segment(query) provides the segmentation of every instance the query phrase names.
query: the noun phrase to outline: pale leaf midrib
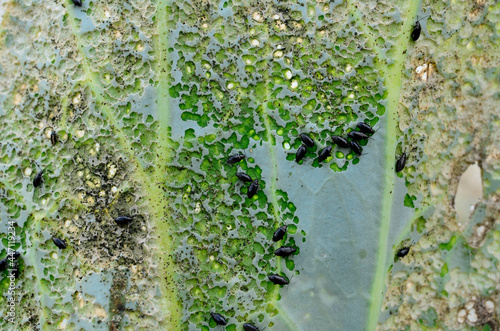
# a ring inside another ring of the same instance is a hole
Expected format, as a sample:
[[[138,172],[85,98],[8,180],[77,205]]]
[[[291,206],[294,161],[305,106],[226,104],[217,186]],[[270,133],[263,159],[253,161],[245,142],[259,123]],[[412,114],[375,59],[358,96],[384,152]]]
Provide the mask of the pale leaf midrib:
[[[410,32],[414,24],[412,20],[408,19],[402,25],[400,34],[396,41],[396,58],[394,64],[389,67],[385,79],[387,86],[387,106],[385,118],[386,133],[385,154],[385,167],[384,187],[382,209],[380,216],[380,225],[376,263],[376,267],[371,291],[368,318],[366,330],[375,330],[380,315],[383,296],[386,272],[386,259],[390,225],[392,218],[393,194],[394,183],[396,175],[394,167],[395,163],[395,158],[394,156],[397,144],[398,109],[401,89],[402,76],[403,74],[402,69],[408,53],[403,51],[408,47],[410,40]],[[411,0],[408,9],[406,17],[411,18],[415,17],[420,1],[418,0]]]

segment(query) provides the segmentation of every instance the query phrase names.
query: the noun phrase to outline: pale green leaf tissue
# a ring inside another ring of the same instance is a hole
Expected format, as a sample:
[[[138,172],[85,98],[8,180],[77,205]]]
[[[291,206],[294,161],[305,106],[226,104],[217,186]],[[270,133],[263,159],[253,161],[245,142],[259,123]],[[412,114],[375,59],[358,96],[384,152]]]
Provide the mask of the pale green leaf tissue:
[[[68,1],[4,1],[0,33],[0,258],[6,258],[8,246],[20,252],[18,278],[10,282],[8,266],[1,274],[1,329],[192,330],[222,329],[209,315],[217,311],[229,321],[226,330],[242,330],[244,322],[272,330],[500,330],[500,117],[500,3],[493,1],[211,1],[83,1],[81,8]],[[455,198],[462,174],[476,162],[480,169],[480,196],[470,213],[458,217]],[[362,141],[363,156],[332,144],[331,135],[344,135],[363,120],[377,130],[370,139]],[[248,186],[235,177],[240,170],[261,181],[259,192],[251,199],[247,198]],[[294,161],[302,132],[316,141],[299,164]],[[281,245],[297,246],[299,254],[283,259],[272,254]],[[275,286],[266,278],[275,272],[288,277],[289,286]],[[272,234],[282,224],[289,224],[286,239],[274,244]],[[403,151],[409,156],[404,170],[396,174],[394,164]],[[333,155],[320,164],[317,154],[326,146],[333,146]],[[423,29],[416,43],[409,37],[418,18]],[[226,164],[226,158],[241,152],[247,157],[235,165]],[[131,224],[120,226],[113,220],[119,216],[133,216]],[[35,189],[32,178],[43,169],[43,184]],[[69,248],[58,249],[51,237],[64,238]],[[397,250],[410,246],[408,256],[395,258]],[[60,137],[55,146],[50,140],[52,130]]]

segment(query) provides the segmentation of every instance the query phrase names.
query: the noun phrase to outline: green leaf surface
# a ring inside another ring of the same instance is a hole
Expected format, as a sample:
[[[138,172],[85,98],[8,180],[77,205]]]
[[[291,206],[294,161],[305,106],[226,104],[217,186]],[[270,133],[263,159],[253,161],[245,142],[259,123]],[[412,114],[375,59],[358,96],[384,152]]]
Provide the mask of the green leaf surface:
[[[275,330],[384,330],[436,328],[457,330],[498,326],[500,259],[499,195],[500,185],[498,130],[500,5],[494,2],[381,1],[352,2],[144,1],[84,1],[81,8],[69,2],[6,1],[0,33],[0,203],[2,259],[10,247],[21,252],[15,290],[16,310],[8,316],[9,293],[2,297],[1,328],[78,329],[125,329],[206,330],[217,327],[209,312],[221,313],[228,321],[227,330],[241,330],[244,322]],[[456,218],[454,197],[461,174],[476,161],[482,169],[483,197],[465,225]],[[333,144],[330,135],[347,135],[362,120],[378,130],[362,143],[362,156]],[[299,133],[308,133],[315,142],[301,162],[295,163],[295,153],[301,145]],[[256,196],[247,198],[248,187],[234,175],[241,170],[260,182]],[[272,254],[281,244],[297,247],[299,253],[283,259]],[[288,235],[279,244],[271,241],[275,228],[288,223]],[[288,277],[290,284],[281,288],[266,279],[274,272]],[[409,155],[405,170],[395,174],[394,163],[403,151]],[[325,146],[334,146],[332,155],[320,164],[316,156]],[[423,30],[416,43],[409,37],[418,17]],[[246,158],[233,166],[225,163],[229,155],[244,153]],[[52,236],[64,239],[69,248],[62,250],[53,245]],[[43,169],[43,186],[33,187],[33,178]],[[120,226],[113,219],[131,215],[133,222]],[[11,281],[3,270],[1,286],[7,293]],[[411,245],[410,254],[398,259],[396,252]],[[56,131],[60,141],[51,144],[51,132]]]

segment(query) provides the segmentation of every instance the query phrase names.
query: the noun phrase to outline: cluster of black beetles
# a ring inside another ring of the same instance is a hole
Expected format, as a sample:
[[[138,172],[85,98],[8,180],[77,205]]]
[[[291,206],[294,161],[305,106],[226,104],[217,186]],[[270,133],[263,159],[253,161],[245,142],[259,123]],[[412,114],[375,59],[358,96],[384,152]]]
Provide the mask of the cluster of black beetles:
[[[364,122],[360,122],[356,124],[360,131],[352,131],[347,134],[347,138],[335,135],[331,136],[333,142],[342,148],[351,148],[356,154],[361,155],[362,153],[362,148],[358,142],[361,140],[370,138],[370,136],[376,132],[370,125]],[[308,147],[314,147],[314,142],[307,134],[301,133],[300,137],[303,143],[296,152],[296,161],[297,163],[302,160],[306,153]],[[405,167],[407,156],[404,151],[397,160],[395,166],[396,172],[401,172]],[[332,146],[327,146],[321,150],[318,156],[319,163],[323,161],[331,155],[332,150]]]
[[[375,132],[371,126],[363,122],[356,124],[360,131],[352,131],[348,133],[348,137],[350,140],[340,136],[331,136],[333,142],[342,148],[350,148],[358,155],[362,155],[362,148],[358,141],[369,138],[369,136]],[[307,147],[314,147],[314,142],[307,134],[300,134],[300,137],[303,143],[296,152],[296,162],[299,162],[306,155]],[[411,33],[411,38],[414,42],[419,39],[421,32],[421,27],[420,20],[429,17],[427,16],[416,21]],[[327,146],[321,150],[318,156],[319,163],[323,161],[331,155],[332,150],[332,146]],[[404,169],[407,157],[406,153],[403,153],[398,159],[395,167],[397,173]]]
[[[356,154],[361,155],[362,153],[362,148],[358,141],[365,139],[367,139],[376,132],[371,126],[363,122],[359,122],[357,125],[360,131],[352,131],[348,133],[347,138],[340,136],[335,135],[331,137],[333,141],[337,145],[342,148],[351,148]],[[303,143],[299,148],[296,153],[295,159],[297,163],[301,161],[305,156],[307,151],[307,147],[314,147],[314,142],[307,134],[301,133],[300,138]],[[327,146],[321,150],[318,156],[318,161],[322,162],[331,155],[332,150],[332,146]]]
[[[332,136],[333,142],[343,148],[350,148],[358,155],[362,155],[362,148],[357,141],[370,138],[376,131],[368,124],[360,121],[357,125],[359,131],[352,131],[347,134],[347,137],[337,136]],[[252,198],[257,193],[259,186],[259,179],[251,179],[251,176],[243,172],[237,172],[236,175],[238,179],[246,183],[251,183],[247,193],[248,198]],[[301,133],[300,138],[303,143],[296,152],[296,162],[302,160],[307,151],[307,147],[314,147],[314,141],[307,134]],[[296,248],[291,246],[282,246],[274,252],[275,255],[285,257],[292,255],[296,252]],[[277,274],[272,274],[267,277],[271,282],[277,285],[288,285],[290,281],[286,278]],[[287,225],[283,225],[274,232],[273,237],[274,242],[280,241],[285,235],[287,231]],[[217,325],[227,326],[227,321],[221,314],[212,312],[210,314]],[[406,163],[406,153],[404,153],[397,159],[395,167],[396,172],[402,171]],[[332,146],[328,146],[321,150],[318,156],[319,163],[331,155],[332,150]],[[226,161],[227,164],[233,165],[239,162],[245,158],[245,154],[236,154],[230,156]],[[410,247],[404,247],[397,252],[396,256],[400,258],[404,257],[409,253]],[[243,326],[246,331],[258,331],[258,327],[246,322]]]
[[[238,179],[246,183],[250,183],[247,194],[248,198],[252,198],[257,193],[259,186],[259,180],[257,179],[253,180],[249,175],[243,172],[238,172],[236,175]],[[296,252],[296,248],[292,246],[282,246],[274,252],[274,255],[282,257],[288,257]],[[285,285],[289,284],[289,280],[286,278],[278,274],[272,274],[267,277],[271,282],[277,285]],[[283,225],[274,232],[272,240],[275,242],[282,240],[287,232],[288,225]],[[212,312],[210,314],[216,324],[224,326],[227,325],[227,321],[221,314]],[[236,154],[231,156],[226,160],[226,164],[233,165],[239,162],[245,158],[245,154]],[[251,323],[244,323],[243,327],[245,331],[258,331],[259,329]]]

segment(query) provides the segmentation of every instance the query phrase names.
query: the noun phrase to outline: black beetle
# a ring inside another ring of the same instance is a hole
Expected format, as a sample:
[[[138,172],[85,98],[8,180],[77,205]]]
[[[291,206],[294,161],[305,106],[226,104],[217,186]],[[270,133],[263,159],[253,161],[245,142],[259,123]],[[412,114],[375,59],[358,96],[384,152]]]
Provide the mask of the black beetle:
[[[278,256],[285,257],[289,256],[296,252],[296,248],[291,246],[282,246],[275,251],[274,254]]]
[[[219,325],[223,325],[223,326],[227,325],[227,322],[225,318],[221,315],[217,313],[213,313],[211,312],[210,314],[218,326]]]
[[[21,255],[21,253],[17,251],[14,251],[12,254],[13,258],[16,259],[20,257]]]
[[[226,162],[228,164],[232,165],[239,162],[245,158],[245,155],[243,154],[236,154],[229,156],[229,157]]]
[[[331,137],[335,144],[342,148],[348,148],[349,146],[349,145],[348,141],[344,138],[340,136],[337,136],[333,135]]]
[[[419,21],[425,18],[429,17],[429,15],[428,15],[416,21],[412,31],[411,33],[411,37],[414,42],[418,40],[420,36],[421,32],[421,26]]]
[[[120,216],[116,218],[115,217],[115,222],[120,225],[124,225],[130,223],[133,219],[132,217],[126,216]]]
[[[43,176],[42,176],[44,171],[43,170],[36,174],[36,175],[33,180],[33,186],[35,187],[39,187],[43,182]]]
[[[8,259],[7,258],[3,258],[5,259],[0,260],[0,271],[2,271],[6,269],[8,263]]]
[[[404,169],[406,162],[407,157],[406,153],[402,153],[401,155],[396,162],[395,167],[396,173],[400,172]]]
[[[245,331],[259,331],[259,329],[255,326],[249,323],[245,323],[244,325],[243,323],[243,327]]]
[[[277,274],[271,274],[273,275],[269,275],[268,278],[270,281],[276,285],[287,285],[289,284],[289,280],[288,280],[284,277]]]
[[[274,232],[272,240],[275,242],[276,242],[283,239],[284,235],[286,234],[288,225],[284,225],[280,227]]]
[[[413,41],[417,41],[418,40],[421,33],[421,26],[419,22],[420,21],[416,21],[415,25],[411,33],[411,37]]]
[[[319,162],[321,162],[323,161],[331,155],[332,147],[333,146],[328,146],[321,150],[321,151],[318,158]]]
[[[54,243],[58,248],[62,249],[66,249],[67,247],[66,243],[62,240],[56,237],[53,237],[52,239]]]
[[[73,4],[76,6],[81,7],[82,5],[82,1],[80,0],[72,0]]]
[[[257,179],[255,179],[250,185],[248,189],[248,190],[247,194],[248,198],[252,198],[257,192],[259,187],[259,180]]]
[[[409,252],[410,251],[410,247],[403,247],[405,248],[401,248],[396,254],[397,257],[402,258],[406,256]]]
[[[253,180],[248,174],[241,172],[237,172],[239,173],[236,173],[237,178],[242,181],[245,182],[252,182]]]
[[[348,133],[348,137],[352,139],[357,140],[367,139],[370,137],[367,134],[359,131],[352,131]]]
[[[303,133],[299,135],[303,143],[309,147],[313,147],[314,145],[314,141],[307,135]]]
[[[368,134],[374,134],[375,132],[375,130],[368,124],[364,122],[360,122],[358,123],[357,124],[358,129],[359,128],[361,132]]]
[[[58,136],[56,132],[57,131],[52,131],[50,137],[50,138],[52,145],[56,145],[58,141]]]
[[[356,154],[361,155],[362,153],[362,148],[359,144],[359,143],[353,140],[352,139],[349,143],[351,148]]]
[[[305,145],[301,145],[297,151],[296,154],[296,162],[298,163],[305,155],[307,150]]]

